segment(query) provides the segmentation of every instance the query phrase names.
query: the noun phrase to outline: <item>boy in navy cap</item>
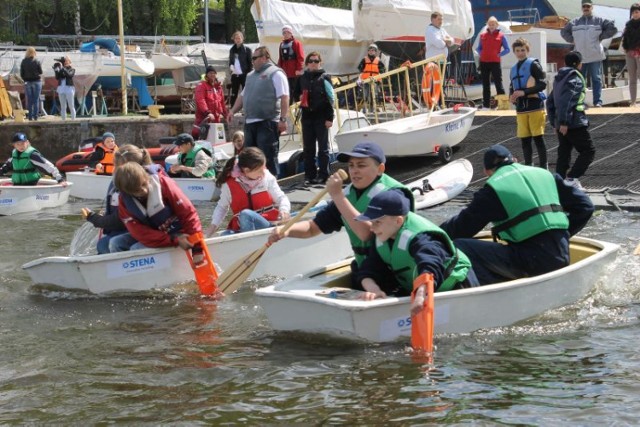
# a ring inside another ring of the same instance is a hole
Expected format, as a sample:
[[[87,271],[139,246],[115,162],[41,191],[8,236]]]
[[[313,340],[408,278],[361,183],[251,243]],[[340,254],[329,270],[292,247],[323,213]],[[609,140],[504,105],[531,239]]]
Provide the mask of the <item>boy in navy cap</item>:
[[[565,183],[561,177],[542,168],[525,166],[515,163],[511,154],[504,146],[497,144],[488,149],[484,155],[485,174],[489,177],[484,187],[476,192],[471,202],[456,216],[444,222],[441,227],[454,240],[454,244],[468,256],[481,285],[489,284],[547,273],[569,265],[569,238],[580,231],[586,224],[595,210],[588,196],[582,191]],[[472,238],[490,222],[494,240],[504,240],[506,244]]]
[[[356,271],[366,256],[373,240],[371,231],[368,223],[354,220],[356,216],[365,211],[373,197],[383,191],[394,188],[402,192],[408,200],[411,212],[415,210],[413,195],[407,187],[384,173],[386,159],[382,149],[375,143],[365,142],[357,144],[350,152],[338,153],[337,160],[348,163],[348,170],[351,182],[343,191],[342,187],[343,181],[337,173],[330,176],[327,182],[327,189],[332,200],[327,206],[320,210],[312,220],[297,222],[286,233],[280,234],[280,228],[275,228],[268,241],[272,243],[285,237],[308,238],[316,236],[321,233],[328,234],[346,228],[355,256],[355,260],[352,264],[352,271]]]
[[[32,147],[26,135],[22,132],[17,132],[12,139],[13,148],[12,155],[0,168],[0,175],[4,175],[8,172],[12,172],[11,176],[13,185],[36,185],[42,176],[41,172],[51,175],[56,181],[64,186],[68,185],[64,178],[53,164],[41,155],[39,151]]]
[[[182,133],[176,137],[174,144],[179,146],[178,163],[169,168],[170,176],[186,178],[211,178],[215,177],[214,164],[211,151],[203,146],[196,144],[192,136],[186,133]]]
[[[369,300],[377,298],[384,298],[388,295],[405,296],[429,282],[433,283],[435,291],[444,291],[466,287],[479,286],[467,256],[457,249],[445,232],[423,216],[409,211],[409,202],[403,194],[396,190],[388,190],[380,193],[373,197],[364,214],[357,216],[356,221],[369,222],[371,231],[375,236],[375,244],[370,247],[369,254],[363,262],[355,280],[360,283],[365,292],[362,299]],[[423,303],[417,302],[412,308],[412,314],[416,314],[422,309]]]
[[[565,57],[566,66],[560,69],[554,79],[553,89],[547,102],[547,110],[550,123],[556,131],[559,143],[558,150],[558,157],[556,165],[556,172],[564,178],[570,184],[582,189],[579,179],[593,161],[595,156],[595,147],[588,130],[589,122],[585,112],[586,81],[580,71],[582,67],[582,55],[576,51],[571,51]],[[579,153],[574,163],[570,168],[571,154],[574,148]]]

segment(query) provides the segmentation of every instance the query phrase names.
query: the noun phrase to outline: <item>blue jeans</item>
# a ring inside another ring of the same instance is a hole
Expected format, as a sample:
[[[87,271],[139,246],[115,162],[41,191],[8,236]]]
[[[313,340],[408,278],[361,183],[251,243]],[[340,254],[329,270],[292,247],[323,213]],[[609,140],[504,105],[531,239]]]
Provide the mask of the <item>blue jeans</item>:
[[[125,233],[128,234],[126,231],[119,231],[117,232],[113,232],[109,234],[105,234],[98,240],[97,245],[97,254],[103,254],[110,253],[110,240]],[[120,249],[123,250],[128,250],[126,249]]]
[[[25,82],[25,94],[27,99],[28,119],[31,120],[37,120],[39,113],[39,106],[40,98],[42,87],[42,81],[33,81]]]
[[[127,231],[123,233],[113,237],[109,240],[108,247],[108,252],[111,253],[131,250],[145,248],[144,246],[134,248],[135,244],[140,245]]]
[[[239,232],[243,232],[263,229],[271,227],[271,223],[263,217],[258,213],[249,209],[245,209],[240,212],[238,219],[240,228]]]
[[[271,120],[263,120],[263,121],[251,123],[245,123],[244,129],[245,135],[245,147],[257,147],[263,151],[266,157],[266,165],[269,171],[277,178],[279,174],[279,164],[278,160],[279,148],[279,138],[278,123]]]
[[[590,63],[582,64],[581,72],[585,78],[586,81],[591,81],[591,86],[593,97],[593,104],[594,106],[602,103],[601,95],[602,91],[602,62],[600,61]]]

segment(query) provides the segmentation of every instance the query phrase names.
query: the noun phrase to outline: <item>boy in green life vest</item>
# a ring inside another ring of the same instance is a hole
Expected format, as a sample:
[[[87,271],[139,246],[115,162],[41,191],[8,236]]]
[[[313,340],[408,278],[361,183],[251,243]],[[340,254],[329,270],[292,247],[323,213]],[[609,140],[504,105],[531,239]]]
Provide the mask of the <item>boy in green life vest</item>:
[[[340,231],[344,227],[349,236],[355,259],[351,266],[352,272],[356,272],[368,253],[373,240],[373,236],[368,223],[356,221],[355,217],[365,211],[373,197],[380,192],[393,188],[399,189],[406,198],[413,212],[415,204],[411,190],[385,173],[385,156],[381,147],[371,142],[362,142],[355,145],[351,151],[339,153],[337,157],[338,161],[347,163],[351,183],[343,189],[343,181],[337,173],[330,176],[326,184],[331,200],[327,205],[317,212],[315,218],[305,221],[300,221],[289,228],[285,233],[281,233],[282,226],[275,228],[269,238],[269,243],[273,243],[285,237],[308,238],[316,236],[322,233],[327,234]],[[359,286],[354,282],[355,288]]]
[[[215,177],[214,163],[212,157],[213,153],[208,149],[200,145],[195,143],[193,137],[185,132],[176,137],[174,144],[178,146],[180,151],[177,164],[171,166],[169,171],[171,176],[185,178],[211,178]]]
[[[408,200],[398,190],[387,190],[373,197],[365,212],[355,218],[357,221],[369,223],[375,240],[356,275],[356,282],[360,283],[365,292],[361,298],[365,300],[385,298],[389,295],[400,296],[408,296],[415,290],[420,297],[415,299],[411,314],[417,314],[422,308],[426,284],[431,282],[436,292],[479,286],[478,281],[465,254],[458,250],[444,231],[423,216],[410,211]]]
[[[32,147],[26,135],[22,132],[17,132],[12,139],[13,149],[11,157],[0,167],[0,175],[4,175],[9,172],[12,172],[11,176],[13,185],[37,185],[43,173],[50,175],[60,184],[66,186],[67,184],[64,178],[56,167],[49,161],[41,155],[39,151]]]

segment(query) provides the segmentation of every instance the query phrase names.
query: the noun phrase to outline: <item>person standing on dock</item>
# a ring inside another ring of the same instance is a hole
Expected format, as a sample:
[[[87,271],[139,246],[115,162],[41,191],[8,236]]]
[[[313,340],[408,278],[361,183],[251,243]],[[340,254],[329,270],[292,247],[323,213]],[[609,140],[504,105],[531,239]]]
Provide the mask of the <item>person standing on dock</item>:
[[[230,49],[229,58],[229,66],[231,73],[231,87],[230,106],[233,106],[237,97],[240,92],[240,87],[244,88],[246,80],[246,76],[253,70],[252,60],[251,62],[252,51],[250,47],[244,45],[244,34],[240,31],[236,31],[232,37],[234,44]]]
[[[358,66],[358,69],[361,73],[358,79],[358,85],[362,85],[363,95],[363,101],[364,105],[363,109],[363,113],[367,114],[367,108],[370,112],[373,108],[373,102],[371,93],[373,89],[375,97],[378,91],[377,83],[368,81],[369,78],[385,73],[386,71],[384,63],[380,60],[378,47],[375,43],[368,46],[368,54],[361,61]]]
[[[597,107],[601,107],[603,103],[601,98],[602,90],[602,62],[605,58],[605,52],[601,42],[602,40],[613,37],[617,33],[617,29],[613,21],[592,15],[592,0],[582,0],[582,16],[569,21],[561,31],[562,38],[569,43],[574,43],[574,50],[580,52],[583,60],[582,71],[587,79],[591,81],[591,85],[593,96],[593,106]]]
[[[293,28],[289,25],[284,25],[282,31],[283,39],[279,47],[279,56],[277,64],[286,74],[290,90],[294,88],[298,79],[304,72],[304,62],[305,56],[302,43],[294,38],[293,33]]]
[[[482,77],[483,97],[483,108],[491,108],[491,79],[493,79],[497,95],[505,95],[502,79],[501,62],[501,57],[507,55],[510,51],[507,40],[498,27],[498,21],[496,17],[492,16],[487,20],[487,30],[481,33],[478,45],[477,51],[480,56],[480,72]]]
[[[443,14],[437,11],[432,13],[430,18],[431,22],[426,28],[425,37],[425,59],[433,57],[442,54],[446,57],[448,56],[449,48],[453,45],[454,40],[442,26],[443,22]]]
[[[71,64],[71,60],[69,56],[64,56],[54,63],[53,67],[58,84],[57,91],[61,106],[60,111],[62,120],[66,120],[67,107],[69,109],[72,121],[76,118],[75,101],[75,87],[73,81],[75,70]]]
[[[640,68],[640,3],[633,3],[630,8],[630,15],[631,19],[626,23],[622,38],[622,47],[625,53],[625,60],[629,79],[630,105],[634,107],[637,99],[637,84]]]
[[[550,123],[556,131],[559,143],[556,173],[565,178],[565,182],[578,188],[582,188],[578,179],[582,176],[593,161],[595,156],[595,147],[588,130],[589,122],[586,116],[584,100],[586,93],[586,81],[580,72],[582,56],[578,51],[571,51],[565,57],[565,67],[560,69],[555,77],[552,91],[547,102],[547,107]],[[575,163],[570,168],[571,152],[575,148],[578,153]]]
[[[278,155],[279,151],[279,135],[287,129],[287,119],[289,111],[289,87],[286,76],[283,71],[272,63],[270,53],[267,47],[261,46],[254,51],[252,58],[254,69],[247,77],[246,85],[227,115],[227,122],[231,123],[234,114],[244,107],[245,111],[245,123],[244,127],[245,139],[245,147],[255,146],[263,151],[267,159],[267,167],[274,176],[278,177],[279,173]]]
[[[544,104],[546,84],[546,74],[537,58],[528,57],[530,48],[527,40],[523,38],[517,38],[512,45],[513,52],[519,61],[512,67],[510,75],[510,101],[516,105],[517,119],[517,137],[521,139],[525,165],[533,166],[533,159],[532,138],[535,143],[539,159],[539,164],[541,168],[547,169],[547,150],[544,139],[544,132],[546,117]]]
[[[20,76],[25,83],[25,92],[28,114],[28,120],[38,120],[39,112],[40,95],[42,90],[42,77],[43,71],[40,61],[36,59],[36,49],[33,47],[28,47],[26,51],[25,56],[20,65]]]

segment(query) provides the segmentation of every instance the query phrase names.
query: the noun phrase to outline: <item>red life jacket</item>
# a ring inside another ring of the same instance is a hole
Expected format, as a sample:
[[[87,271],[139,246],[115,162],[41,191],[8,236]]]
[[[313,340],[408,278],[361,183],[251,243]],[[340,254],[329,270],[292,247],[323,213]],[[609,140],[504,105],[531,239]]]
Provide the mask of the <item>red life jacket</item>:
[[[266,189],[252,194],[251,191],[246,191],[244,187],[234,178],[230,177],[226,181],[229,187],[231,195],[231,202],[230,206],[234,217],[229,221],[228,229],[236,231],[240,230],[238,216],[241,211],[245,209],[250,209],[256,212],[269,221],[277,221],[279,216],[279,210],[274,206],[272,197]]]
[[[502,45],[503,33],[497,29],[492,32],[486,31],[480,34],[482,48],[480,55],[480,62],[500,63],[500,54]]]

